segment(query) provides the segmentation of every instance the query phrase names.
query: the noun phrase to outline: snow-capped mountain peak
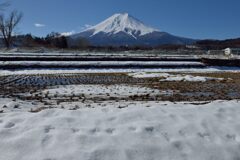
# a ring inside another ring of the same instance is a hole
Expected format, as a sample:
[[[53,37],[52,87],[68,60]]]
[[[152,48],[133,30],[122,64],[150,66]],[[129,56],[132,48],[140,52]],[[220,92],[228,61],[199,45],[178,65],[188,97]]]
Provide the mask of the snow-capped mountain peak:
[[[145,35],[151,33],[155,31],[159,32],[159,30],[153,28],[145,25],[142,22],[135,18],[131,16],[127,13],[122,13],[120,14],[115,14],[104,21],[86,30],[87,31],[93,31],[93,34],[90,36],[93,36],[97,34],[102,32],[110,35],[112,34],[116,34],[120,32],[124,32],[133,37],[136,38],[136,36],[140,36]]]
[[[163,32],[148,26],[139,20],[133,17],[127,13],[121,13],[119,14],[115,14],[97,25],[89,28],[86,30],[76,34],[74,34],[68,37],[68,45],[73,46],[78,46],[82,39],[87,41],[90,45],[95,46],[157,46],[165,44],[179,44],[183,45],[187,44],[191,44],[196,41],[192,39],[185,38],[172,35],[166,32]]]

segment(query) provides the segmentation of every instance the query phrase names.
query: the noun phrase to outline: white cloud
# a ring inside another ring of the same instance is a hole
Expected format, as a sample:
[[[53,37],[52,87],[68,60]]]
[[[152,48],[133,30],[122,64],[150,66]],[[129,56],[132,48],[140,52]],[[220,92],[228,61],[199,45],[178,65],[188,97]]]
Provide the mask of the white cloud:
[[[92,27],[92,25],[86,24],[83,26],[87,29],[91,27]]]
[[[45,24],[35,23],[34,26],[39,28],[42,27],[46,27],[46,25]]]
[[[70,36],[76,33],[74,30],[73,31],[67,32],[65,32],[61,33],[62,36]]]
[[[93,26],[89,24],[85,24],[82,28],[81,26],[81,30],[85,30],[91,28]]]

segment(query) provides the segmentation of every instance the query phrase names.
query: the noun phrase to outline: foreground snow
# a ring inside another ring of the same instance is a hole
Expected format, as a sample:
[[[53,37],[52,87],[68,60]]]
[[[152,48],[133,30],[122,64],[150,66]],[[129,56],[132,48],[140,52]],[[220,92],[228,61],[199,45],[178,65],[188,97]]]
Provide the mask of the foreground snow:
[[[196,105],[181,103],[175,104],[167,102],[155,102],[131,103],[128,108],[121,109],[110,107],[87,108],[73,111],[57,109],[45,110],[39,113],[19,112],[0,113],[0,159],[5,160],[71,160],[79,159],[84,160],[147,160],[145,159],[157,160],[161,159],[168,160],[172,159],[185,160],[235,160],[240,158],[240,106],[240,102],[236,101],[218,101],[205,105]],[[150,108],[145,106],[151,106]]]

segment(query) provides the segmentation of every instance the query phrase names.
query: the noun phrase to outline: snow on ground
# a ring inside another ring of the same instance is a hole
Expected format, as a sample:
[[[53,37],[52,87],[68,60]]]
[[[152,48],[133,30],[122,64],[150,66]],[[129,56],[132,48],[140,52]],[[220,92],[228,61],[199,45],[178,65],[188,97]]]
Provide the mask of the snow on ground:
[[[128,75],[135,78],[155,78],[166,77],[170,75],[171,74],[165,73],[155,73],[141,72],[136,72],[134,73],[129,73]]]
[[[179,75],[170,75],[166,77],[164,77],[164,79],[159,80],[162,81],[182,81],[195,82],[199,82],[214,81],[221,81],[225,79],[223,78],[217,78],[207,77],[199,76],[185,75],[181,75],[177,74]]]
[[[48,93],[49,96],[53,95],[52,96],[57,94],[58,96],[69,95],[75,94],[76,95],[82,94],[95,96],[98,95],[107,96],[105,95],[112,96],[129,96],[137,94],[138,95],[143,95],[150,94],[152,95],[161,93],[159,90],[153,89],[148,88],[139,86],[121,85],[68,85],[66,86],[59,86],[55,87],[52,89],[47,89],[42,91],[43,95],[44,94]],[[162,90],[162,94],[164,94],[167,92]]]
[[[210,77],[196,76],[181,74],[173,75],[175,74],[161,73],[152,73],[141,72],[137,73],[129,73],[128,75],[133,77],[136,78],[161,78],[160,82],[161,81],[182,81],[199,82],[204,82],[212,80],[217,81],[221,81],[225,79],[223,78],[214,78]]]
[[[157,160],[161,159],[168,160],[172,159],[185,160],[235,160],[240,159],[240,109],[240,105],[238,101],[217,101],[206,105],[196,105],[180,103],[176,104],[168,102],[163,103],[151,102],[137,103],[133,104],[129,107],[122,109],[111,107],[86,108],[74,111],[55,109],[45,110],[37,113],[21,112],[0,113],[0,160],[73,160],[77,159],[86,160]],[[149,104],[152,107],[144,107]]]
[[[31,110],[31,109],[36,107],[36,106],[33,105],[37,105],[37,103],[31,102],[22,101],[17,99],[7,98],[0,98],[0,111],[4,111],[5,113],[8,112],[8,113],[11,112],[27,112]],[[38,107],[39,107],[38,105],[37,108]],[[1,119],[0,121],[1,123]]]
[[[0,76],[9,75],[20,75],[25,74],[23,75],[40,74],[59,74],[86,73],[123,73],[146,72],[157,73],[172,72],[176,73],[182,72],[187,73],[185,72],[192,73],[204,73],[223,72],[240,72],[240,67],[207,67],[205,68],[174,68],[176,69],[171,68],[167,68],[149,69],[108,69],[110,68],[102,69],[77,69],[73,68],[65,69],[33,69],[13,70],[1,70],[0,68]]]
[[[17,94],[26,97],[35,97],[40,95],[48,99],[49,105],[43,105],[45,104],[38,101],[22,101],[17,99],[5,98],[0,98],[0,111],[7,112],[18,112],[35,110],[42,107],[50,107],[70,109],[75,108],[77,105],[79,109],[80,108],[89,107],[93,108],[105,106],[111,105],[109,106],[114,107],[124,107],[128,106],[131,102],[123,104],[122,102],[116,103],[115,98],[120,99],[127,99],[131,96],[147,96],[168,95],[172,95],[174,91],[170,90],[162,90],[162,91],[155,89],[144,87],[137,85],[127,85],[121,84],[123,85],[63,85],[55,86],[33,93],[25,93]],[[72,98],[70,102],[68,101],[64,101],[58,104],[53,102],[57,99],[66,99]],[[76,101],[72,100],[75,98],[81,98]],[[85,99],[83,103],[82,99]],[[100,100],[104,98],[104,101]],[[100,105],[99,103],[103,103]]]

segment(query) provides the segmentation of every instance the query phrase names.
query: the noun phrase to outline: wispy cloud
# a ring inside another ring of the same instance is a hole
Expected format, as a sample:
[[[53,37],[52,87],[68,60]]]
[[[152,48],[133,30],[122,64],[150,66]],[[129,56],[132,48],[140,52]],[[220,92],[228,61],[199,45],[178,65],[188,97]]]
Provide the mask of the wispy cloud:
[[[85,24],[82,28],[81,26],[81,30],[85,30],[91,28],[93,26],[89,24]]]
[[[47,26],[45,24],[35,23],[34,26],[38,28],[45,27]]]
[[[85,24],[84,27],[87,29],[93,26],[89,24]]]
[[[62,36],[70,36],[76,33],[74,30],[73,31],[67,32],[65,32],[61,33]]]

